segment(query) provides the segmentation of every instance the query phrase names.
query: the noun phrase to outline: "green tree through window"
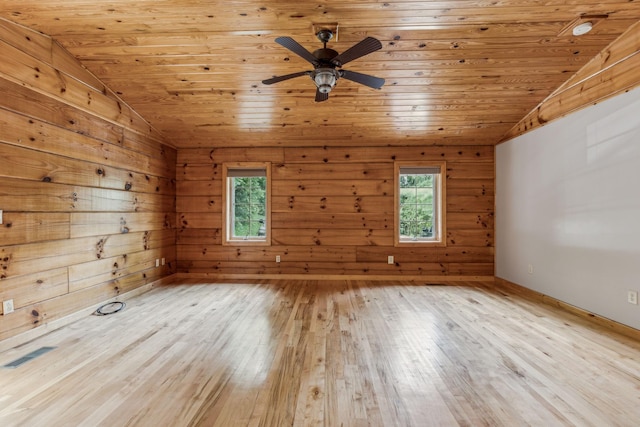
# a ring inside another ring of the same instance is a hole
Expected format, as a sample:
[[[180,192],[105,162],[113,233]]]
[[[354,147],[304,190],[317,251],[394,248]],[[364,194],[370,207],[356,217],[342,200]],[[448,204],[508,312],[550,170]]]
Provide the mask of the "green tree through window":
[[[399,161],[394,163],[394,173],[395,191],[394,195],[395,207],[395,222],[394,239],[395,245],[414,244],[423,244],[441,246],[447,246],[443,237],[446,233],[446,204],[445,200],[446,194],[445,177],[446,163],[442,161],[421,162]]]
[[[433,174],[400,174],[400,204],[399,209],[400,220],[399,225],[401,238],[406,238],[417,239],[421,237],[433,237],[434,201],[434,186],[435,178]]]
[[[232,177],[231,187],[233,194],[232,208],[233,216],[233,225],[232,238],[238,238],[261,237],[265,235],[266,201],[266,177],[262,176],[254,176],[250,177]]]
[[[224,204],[223,217],[223,245],[270,245],[270,176],[270,164],[261,162],[248,162],[244,163],[223,163],[223,177],[225,184],[223,190],[223,200]]]

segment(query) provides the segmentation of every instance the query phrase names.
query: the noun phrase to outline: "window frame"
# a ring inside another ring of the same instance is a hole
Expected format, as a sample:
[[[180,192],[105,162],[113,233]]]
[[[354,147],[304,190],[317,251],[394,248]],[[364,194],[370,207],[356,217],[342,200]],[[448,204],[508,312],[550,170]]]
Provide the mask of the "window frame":
[[[222,245],[227,246],[245,245],[256,246],[271,246],[271,162],[235,162],[233,163],[222,163],[222,207]],[[232,231],[234,216],[232,210],[231,201],[233,200],[231,184],[229,173],[230,170],[244,170],[249,170],[264,169],[266,180],[265,192],[265,234],[264,239],[252,238],[247,239],[233,238]]]
[[[396,161],[394,164],[394,246],[434,246],[441,247],[446,246],[446,161],[434,161],[430,162],[426,161]],[[440,171],[436,178],[434,185],[434,220],[433,224],[434,232],[434,237],[430,239],[422,239],[414,240],[402,239],[400,231],[400,179],[401,169],[414,168],[416,169],[427,168],[433,169],[437,167]]]

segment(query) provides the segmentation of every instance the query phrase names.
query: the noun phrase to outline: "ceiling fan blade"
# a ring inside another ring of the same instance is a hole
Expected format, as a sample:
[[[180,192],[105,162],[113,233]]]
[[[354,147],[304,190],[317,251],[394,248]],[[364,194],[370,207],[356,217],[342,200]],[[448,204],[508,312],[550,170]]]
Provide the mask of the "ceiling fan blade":
[[[385,84],[385,79],[373,76],[366,74],[355,72],[347,70],[340,70],[341,77],[347,80],[353,81],[375,89],[379,89]]]
[[[319,65],[316,57],[312,53],[307,50],[296,41],[290,37],[284,37],[278,37],[274,41],[286,48],[295,53],[315,66]]]
[[[328,93],[323,93],[318,90],[316,91],[315,102],[322,102],[328,100],[329,96]]]
[[[331,62],[339,67],[347,63],[366,55],[382,48],[382,45],[380,41],[372,37],[368,37],[363,40],[332,59]]]
[[[269,85],[280,82],[286,80],[298,77],[305,75],[309,75],[312,71],[301,71],[303,72],[298,72],[280,76],[276,76],[272,78],[268,79],[262,81],[263,84]]]

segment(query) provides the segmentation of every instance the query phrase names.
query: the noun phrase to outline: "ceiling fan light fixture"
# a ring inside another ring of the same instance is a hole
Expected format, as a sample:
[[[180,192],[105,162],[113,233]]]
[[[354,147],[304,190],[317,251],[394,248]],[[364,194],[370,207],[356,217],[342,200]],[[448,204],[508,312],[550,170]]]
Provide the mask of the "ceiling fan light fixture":
[[[336,83],[337,79],[337,74],[335,70],[330,68],[318,68],[311,76],[315,83],[319,92],[324,94],[328,94],[332,90]]]

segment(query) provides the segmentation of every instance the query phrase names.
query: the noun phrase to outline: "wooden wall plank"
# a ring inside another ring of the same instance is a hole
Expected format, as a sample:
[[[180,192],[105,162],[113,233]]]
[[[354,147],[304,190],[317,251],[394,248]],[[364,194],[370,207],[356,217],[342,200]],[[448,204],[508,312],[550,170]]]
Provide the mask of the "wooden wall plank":
[[[447,229],[462,229],[460,230],[469,229],[485,229],[494,230],[494,217],[493,210],[487,213],[475,211],[474,212],[461,212],[459,211],[455,212],[449,211],[447,214]]]
[[[389,197],[377,196],[339,196],[272,196],[272,212],[293,212],[302,213],[309,212],[352,213],[362,213],[385,212],[391,214],[393,213],[393,201]]]
[[[221,196],[183,196],[177,199],[177,208],[178,212],[182,213],[205,212],[220,212],[222,200]]]
[[[481,163],[473,164],[461,162],[447,162],[447,178],[453,180],[457,179],[472,180],[493,180],[495,172],[493,163]]]
[[[157,230],[133,233],[105,235],[101,235],[71,239],[7,246],[0,246],[0,279],[12,278],[35,272],[64,267],[110,257],[161,248],[169,248],[175,244],[175,230]]]
[[[283,149],[286,163],[294,162],[317,163],[372,162],[388,162],[396,160],[405,160],[414,161],[440,159],[449,162],[453,161],[478,163],[483,161],[492,164],[494,156],[493,148],[485,146],[473,146],[469,147],[453,146],[437,146],[415,147],[408,146],[390,147],[343,147],[327,146],[323,147],[293,147]]]
[[[0,178],[0,203],[9,211],[60,212],[79,211],[150,212],[154,211],[169,212],[175,210],[175,197],[171,195],[160,195],[121,190],[115,190],[59,184],[47,181],[41,182],[34,182],[10,178]]]
[[[182,229],[213,229],[211,228],[220,229],[222,226],[222,213],[219,204],[216,209],[209,212],[180,212],[178,220],[178,226]]]
[[[367,245],[384,246],[393,246],[393,229],[357,229],[353,230],[349,229],[310,229],[301,228],[297,229],[272,229],[272,243],[277,245],[292,246],[296,245],[307,246],[315,245],[344,246],[363,246]]]
[[[52,38],[42,33],[23,26],[16,25],[0,18],[0,38],[12,46],[17,48],[30,55],[35,57],[48,64],[51,64],[53,60],[52,55]]]
[[[367,162],[361,163],[356,161],[347,163],[334,163],[330,164],[322,163],[291,163],[274,165],[272,172],[274,179],[283,180],[293,180],[297,179],[314,180],[318,180],[330,178],[335,180],[374,179],[382,180],[387,179],[393,172],[393,167],[392,163],[386,162]]]
[[[179,184],[187,185],[188,187],[187,181],[192,181],[196,183],[209,179],[213,179],[222,173],[219,163],[201,164],[192,164],[184,163],[182,164],[178,164],[177,169],[177,174],[180,178]]]
[[[90,261],[96,258],[99,244],[101,237],[68,240],[68,239],[50,242],[31,243],[22,245],[6,246],[0,246],[0,264],[2,268],[0,279],[11,278],[36,272],[65,267],[75,264]]]
[[[10,298],[14,300],[14,308],[18,309],[49,299],[65,294],[69,292],[69,287],[68,272],[66,267],[56,269],[22,276],[16,278],[3,280],[0,290],[0,300],[5,300]]]
[[[176,232],[176,241],[177,245],[183,245],[180,254],[183,256],[188,257],[185,251],[188,246],[184,245],[221,245],[221,235],[222,231],[219,227],[214,229],[211,224],[204,224],[204,226],[199,228],[186,228],[189,226],[184,226],[180,223],[181,228]]]
[[[73,57],[48,37],[0,19],[0,124],[0,207],[3,211],[3,223],[0,227],[0,300],[13,299],[16,312],[0,316],[0,340],[39,326],[174,273],[176,266],[176,150],[167,145],[160,135]],[[165,264],[156,268],[156,261],[163,258]]]
[[[100,212],[94,213],[82,212],[82,213],[70,213],[70,237],[73,238],[100,235],[123,234],[134,232],[141,232],[154,230],[173,229],[175,224],[173,224],[174,216],[160,212],[126,212],[122,213],[116,212]]]
[[[376,179],[352,179],[348,180],[330,179],[327,175],[324,180],[316,179],[317,180],[307,179],[291,180],[283,181],[273,188],[272,196],[323,196],[327,195],[327,190],[331,188],[331,194],[337,196],[372,196],[392,194],[393,188],[393,181],[386,179],[374,180]]]
[[[139,155],[117,145],[107,144],[90,136],[77,133],[71,133],[64,129],[34,118],[7,111],[3,111],[0,123],[0,141],[19,146],[62,156],[73,153],[73,158],[99,164],[104,164],[115,167],[121,167],[126,164],[129,169],[138,172],[161,176],[171,175],[174,168],[163,164],[160,159]]]
[[[370,263],[379,262],[386,262],[388,255],[394,255],[394,261],[401,263],[421,263],[425,262],[450,263],[448,262],[463,263],[467,262],[476,263],[489,263],[493,262],[494,254],[494,247],[472,247],[474,246],[441,247],[431,251],[426,251],[422,248],[410,247],[397,247],[392,250],[384,247],[369,246],[357,247],[356,258],[358,262],[366,262]]]
[[[367,213],[339,213],[317,212],[307,212],[303,215],[300,215],[295,212],[274,212],[272,218],[271,224],[273,229],[289,229],[312,228],[319,228],[328,227],[335,230],[342,229],[391,229],[393,226],[393,218],[385,212]]]
[[[310,246],[300,247],[300,245],[290,246],[250,247],[240,247],[236,248],[214,244],[201,243],[194,240],[191,244],[179,245],[180,252],[190,261],[232,261],[253,262],[274,263],[276,254],[281,256],[281,263],[320,262],[356,262],[356,248],[347,246]]]
[[[123,140],[123,129],[119,126],[83,111],[78,110],[56,99],[34,91],[20,84],[0,78],[0,94],[3,99],[3,107],[24,115],[36,117],[45,122],[59,126],[71,131],[86,135],[91,135],[93,138],[117,145],[121,145]]]
[[[51,182],[75,185],[83,185],[120,190],[128,187],[138,192],[175,195],[175,179],[151,175],[75,159],[66,156],[48,153],[7,144],[0,144],[0,156],[6,160],[6,164],[0,171],[0,177],[18,178],[42,182]]]
[[[178,272],[217,275],[250,274],[435,275],[491,275],[493,270],[494,153],[492,148],[483,146],[373,146],[351,147],[321,146],[318,140],[318,146],[248,149],[243,147],[218,149],[183,149],[178,151],[177,204],[179,213],[177,239]],[[394,160],[447,160],[447,226],[446,247],[394,247],[393,231],[394,217],[393,182]],[[234,152],[243,160],[259,162],[284,156],[283,161],[272,163],[271,246],[237,247],[221,245],[222,209],[221,200],[222,184],[219,171],[225,161],[236,158]],[[387,255],[396,255],[395,265],[387,265]],[[280,256],[281,262],[275,263],[275,256]]]
[[[202,196],[213,197],[211,196],[221,197],[222,193],[222,182],[220,178],[215,179],[206,177],[200,180],[195,179],[189,180],[178,180],[176,188],[178,193],[187,197],[196,196]]]
[[[244,147],[242,148],[207,148],[183,150],[178,150],[177,164],[183,166],[188,165],[213,165],[225,162],[250,162],[257,157],[274,163],[280,163],[284,162],[284,149],[276,147],[258,147],[250,148]]]
[[[4,177],[30,180],[40,182],[44,181],[69,184],[83,184],[100,187],[100,176],[96,171],[101,166],[65,157],[44,153],[26,148],[7,144],[0,144],[0,156],[7,160],[0,172],[0,176]]]
[[[0,38],[0,54],[4,59],[0,65],[0,73],[4,78],[23,85],[51,97],[62,100],[76,108],[104,118],[123,127],[130,128],[159,142],[163,139],[160,134],[111,92],[90,73],[79,64],[76,59],[54,42],[47,42],[45,37],[41,42],[50,44],[48,50],[40,48],[27,51],[22,50],[25,43],[14,46]],[[63,68],[58,68],[57,61]],[[10,22],[5,24],[11,26]]]
[[[456,230],[454,231],[448,230],[446,238],[448,246],[458,246],[485,247],[489,247],[493,246],[493,234],[492,230]]]
[[[3,211],[3,223],[0,227],[0,241],[2,245],[12,245],[53,240],[68,239],[70,236],[70,218],[69,213],[14,212],[8,211]]]
[[[494,184],[493,179],[452,179],[447,181],[447,190],[452,192],[453,194],[461,196],[477,196],[494,195]]]
[[[0,75],[9,80],[21,83],[49,95],[61,98],[78,108],[109,119],[124,126],[130,122],[131,112],[125,108],[116,100],[109,98],[102,93],[68,76],[64,75],[51,66],[15,48],[0,40],[0,54],[4,59],[0,64]]]
[[[473,212],[493,212],[494,208],[494,196],[492,195],[468,196],[448,195],[446,204],[447,212],[464,212],[468,211]]]
[[[155,259],[161,258],[165,257],[165,266],[170,266],[171,263],[175,263],[175,251],[172,253],[162,248],[158,248],[147,251],[125,254],[117,256],[99,259],[85,263],[77,264],[69,267],[69,291],[72,292],[105,283],[128,276],[132,274],[153,270],[155,267]]]
[[[51,48],[52,59],[50,65],[55,69],[79,81],[95,90],[113,98],[113,94],[109,90],[107,86],[79,63],[75,56],[72,55],[56,41],[53,41]],[[37,58],[40,56],[33,55]]]

